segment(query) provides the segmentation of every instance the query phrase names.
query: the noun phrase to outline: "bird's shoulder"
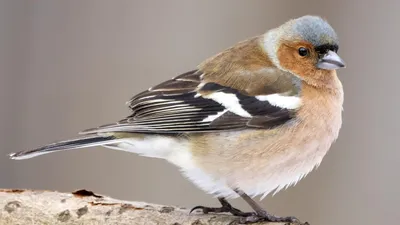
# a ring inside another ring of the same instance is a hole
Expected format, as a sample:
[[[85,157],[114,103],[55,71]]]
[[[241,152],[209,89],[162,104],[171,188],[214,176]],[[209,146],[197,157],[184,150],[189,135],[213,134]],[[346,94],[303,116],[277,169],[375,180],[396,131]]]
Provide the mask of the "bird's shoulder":
[[[301,106],[301,81],[295,76],[287,72],[279,70],[269,61],[267,55],[261,50],[259,36],[240,43],[205,61],[194,70],[184,73],[150,88],[136,95],[127,102],[133,113],[128,117],[116,123],[89,130],[91,132],[139,132],[162,133],[207,132],[226,130],[254,128],[261,128],[268,129],[282,124],[293,118],[295,111]]]

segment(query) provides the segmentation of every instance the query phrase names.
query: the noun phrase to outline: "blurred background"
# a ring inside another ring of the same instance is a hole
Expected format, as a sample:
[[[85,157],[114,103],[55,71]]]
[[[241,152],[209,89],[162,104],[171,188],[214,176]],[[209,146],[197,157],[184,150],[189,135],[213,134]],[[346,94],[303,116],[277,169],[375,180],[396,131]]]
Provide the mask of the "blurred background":
[[[290,19],[307,14],[316,14],[327,18],[340,36],[340,56],[347,62],[347,68],[338,72],[345,88],[344,123],[340,136],[317,171],[313,172],[295,186],[263,200],[261,204],[276,215],[293,215],[314,225],[363,224],[392,224],[399,209],[400,163],[398,85],[400,81],[399,66],[400,1],[300,1],[225,0],[221,1],[162,1],[106,1],[0,0],[0,188],[25,188],[67,191],[84,188],[116,198],[190,207],[197,205],[219,205],[216,200],[201,191],[180,175],[175,167],[162,160],[141,157],[124,152],[95,148],[51,154],[29,160],[13,161],[8,159],[7,153],[33,148],[57,140],[73,137],[81,130],[121,119],[130,113],[124,103],[135,94],[155,84],[192,69],[204,59],[246,38],[260,34]],[[243,201],[238,199],[233,202],[241,209],[250,209]]]

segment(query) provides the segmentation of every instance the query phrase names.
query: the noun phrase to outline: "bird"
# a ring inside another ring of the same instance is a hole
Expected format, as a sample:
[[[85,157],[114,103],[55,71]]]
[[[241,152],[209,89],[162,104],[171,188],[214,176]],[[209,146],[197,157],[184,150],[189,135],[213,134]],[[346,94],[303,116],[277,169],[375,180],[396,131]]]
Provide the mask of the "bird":
[[[288,20],[282,24],[263,33],[239,42],[200,63],[192,70],[175,76],[135,95],[127,103],[130,109],[130,115],[119,121],[81,131],[76,138],[56,142],[34,149],[10,154],[10,158],[17,160],[26,159],[53,152],[98,146],[134,153],[143,156],[163,159],[177,166],[182,174],[199,188],[217,199],[221,204],[220,208],[197,206],[192,209],[206,213],[230,213],[237,217],[240,223],[253,223],[261,221],[284,222],[300,221],[294,216],[281,217],[273,215],[261,207],[253,198],[257,196],[264,197],[295,184],[313,170],[318,167],[333,143],[337,140],[342,124],[342,116],[344,95],[343,88],[336,71],[347,66],[338,54],[339,40],[335,31],[325,18],[315,15],[305,15],[300,17]],[[227,200],[242,197],[252,208],[253,212],[244,212],[232,206]]]

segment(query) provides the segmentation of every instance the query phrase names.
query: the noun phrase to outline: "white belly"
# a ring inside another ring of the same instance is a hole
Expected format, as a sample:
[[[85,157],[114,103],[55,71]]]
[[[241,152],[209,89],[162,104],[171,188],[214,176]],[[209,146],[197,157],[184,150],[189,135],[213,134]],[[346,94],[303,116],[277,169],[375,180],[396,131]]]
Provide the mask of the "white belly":
[[[105,147],[117,150],[132,152],[143,156],[155,158],[162,158],[179,167],[183,175],[207,193],[222,196],[237,195],[232,190],[226,186],[225,182],[221,179],[216,179],[203,171],[196,165],[193,159],[192,154],[189,148],[189,143],[184,139],[178,140],[170,137],[153,135],[142,139],[131,138],[123,139],[118,144],[103,146]]]
[[[224,177],[214,177],[198,168],[182,168],[183,173],[194,183],[203,190],[208,193],[219,197],[234,198],[240,197],[232,190],[231,187],[240,189],[250,196],[254,197],[262,194],[261,199],[271,193],[275,194],[281,190],[295,184],[304,177],[321,163],[322,159],[329,147],[320,145],[320,142],[315,141],[315,142],[307,144],[302,150],[304,154],[300,155],[285,155],[286,159],[281,159],[281,162],[289,162],[284,166],[282,168],[282,164],[276,165],[271,164],[255,171],[241,173],[242,171],[236,173],[228,174]],[[300,151],[292,151],[296,153]]]
[[[238,175],[232,174],[232,176],[241,176],[239,177],[217,177],[210,174],[201,169],[196,163],[189,148],[189,143],[184,139],[178,140],[170,137],[160,136],[150,136],[142,139],[123,139],[119,144],[111,146],[104,146],[109,148],[131,152],[144,156],[164,159],[179,167],[184,176],[186,177],[201,189],[208,193],[219,197],[234,198],[239,197],[232,189],[232,184],[228,185],[228,181],[235,180],[234,188],[239,188],[252,197],[259,195],[265,196],[275,190],[275,193],[286,187],[295,184],[306,175],[321,162],[323,155],[316,155],[314,154],[320,146],[319,142],[310,143],[304,146],[302,157],[297,156],[286,155],[287,159],[282,160],[292,162],[283,169],[280,164],[279,168],[272,165],[246,175]],[[294,157],[298,158],[294,162],[290,160]]]

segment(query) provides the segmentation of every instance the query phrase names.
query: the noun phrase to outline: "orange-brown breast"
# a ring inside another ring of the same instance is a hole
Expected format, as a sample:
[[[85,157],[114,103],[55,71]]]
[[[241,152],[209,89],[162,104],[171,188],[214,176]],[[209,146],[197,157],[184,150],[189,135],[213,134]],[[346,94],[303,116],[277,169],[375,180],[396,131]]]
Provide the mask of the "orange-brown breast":
[[[343,92],[342,85],[339,79],[338,79],[335,71],[331,71],[330,75],[330,79],[327,83],[329,84],[329,88],[323,88],[310,85],[305,81],[303,81],[302,90],[302,102],[303,106],[298,110],[297,115],[298,120],[306,121],[305,126],[313,126],[313,129],[321,129],[318,131],[323,131],[332,136],[333,139],[336,139],[342,122],[342,117],[341,117],[343,101]]]

